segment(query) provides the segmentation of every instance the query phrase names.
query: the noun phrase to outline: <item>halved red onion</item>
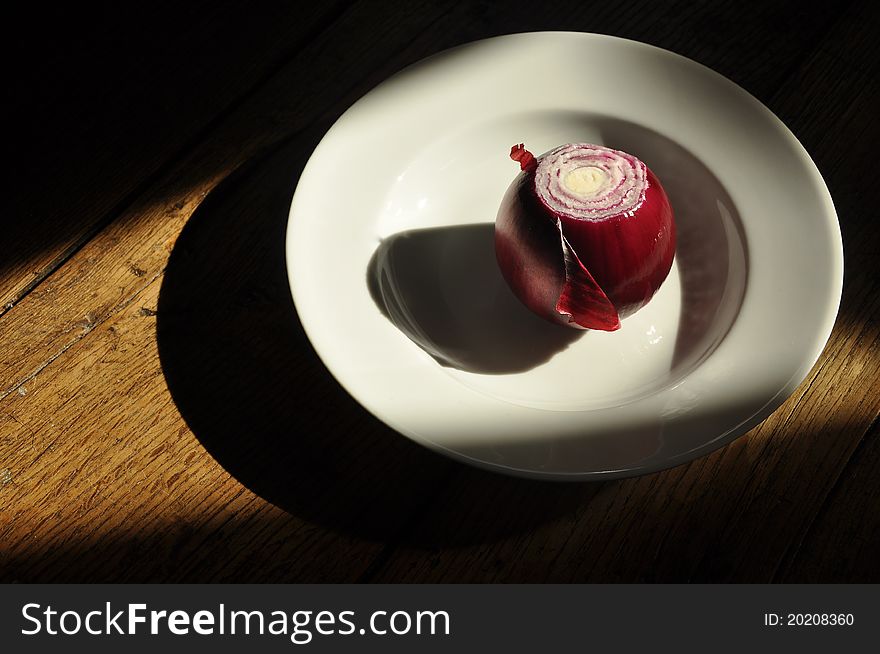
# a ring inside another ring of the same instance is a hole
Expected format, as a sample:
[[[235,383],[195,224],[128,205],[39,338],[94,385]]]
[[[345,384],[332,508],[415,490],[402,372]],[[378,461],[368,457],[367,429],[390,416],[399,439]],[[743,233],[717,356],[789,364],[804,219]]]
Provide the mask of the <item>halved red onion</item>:
[[[579,143],[560,146],[536,159],[521,143],[511,149],[510,157],[521,164],[521,172],[507,190],[497,216],[495,230],[496,256],[504,277],[518,298],[534,312],[552,321],[578,328],[612,331],[620,328],[620,320],[647,304],[669,274],[675,251],[675,231],[672,207],[657,177],[635,156],[599,145]]]

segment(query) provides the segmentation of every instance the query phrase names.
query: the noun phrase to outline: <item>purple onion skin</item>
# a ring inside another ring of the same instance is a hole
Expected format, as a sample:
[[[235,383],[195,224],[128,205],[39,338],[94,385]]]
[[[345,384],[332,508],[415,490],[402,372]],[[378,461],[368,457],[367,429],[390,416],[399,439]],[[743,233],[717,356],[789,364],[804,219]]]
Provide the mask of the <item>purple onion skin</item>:
[[[619,328],[621,320],[647,304],[666,278],[671,268],[675,250],[675,228],[672,209],[667,196],[656,176],[647,169],[648,186],[643,202],[632,215],[618,214],[594,221],[575,218],[552,210],[538,196],[535,186],[535,175],[533,169],[521,172],[509,187],[502,201],[495,224],[496,257],[504,278],[515,294],[530,310],[551,321],[574,328],[614,331]],[[573,275],[570,266],[567,274],[559,228],[585,270],[583,274]]]

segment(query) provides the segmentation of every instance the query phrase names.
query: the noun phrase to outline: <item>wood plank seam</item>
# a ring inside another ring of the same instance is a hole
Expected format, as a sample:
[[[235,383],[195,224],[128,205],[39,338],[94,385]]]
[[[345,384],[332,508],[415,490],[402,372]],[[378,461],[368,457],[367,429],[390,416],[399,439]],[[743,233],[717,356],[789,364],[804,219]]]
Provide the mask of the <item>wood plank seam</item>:
[[[91,240],[121,216],[143,196],[166,177],[168,173],[186,159],[190,153],[208,139],[222,122],[271,80],[295,56],[324,33],[359,0],[342,0],[335,10],[318,22],[318,27],[305,38],[298,41],[274,60],[259,77],[209,120],[191,137],[170,154],[167,160],[120,200],[100,219],[31,279],[25,286],[0,308],[0,319],[61,266],[73,257]],[[0,394],[1,401],[6,394]]]
[[[800,538],[795,541],[793,549],[789,547],[783,554],[771,578],[771,583],[776,582],[785,575],[788,569],[795,565],[803,545],[809,537],[818,521],[828,509],[830,502],[846,478],[847,473],[853,466],[867,445],[868,437],[880,424],[880,414],[878,414],[861,436],[856,446],[822,500],[817,511],[813,515]]]
[[[325,120],[325,115],[319,114],[311,119],[303,126],[279,140],[268,144],[259,149],[244,161],[239,162],[239,167],[268,155],[289,141],[300,136]],[[60,350],[54,353],[25,378],[4,390],[0,390],[0,401],[25,383],[39,374],[77,343],[84,339],[99,323],[88,325],[84,333],[78,335],[74,341],[64,344]],[[378,67],[381,68],[395,57],[398,51],[405,50],[418,40],[422,34],[428,31],[439,21],[455,9],[451,4],[447,9],[434,18],[420,31],[381,61]],[[168,182],[172,172],[191,157],[185,155],[182,160],[165,170],[162,179],[154,183],[154,187]],[[238,167],[228,170],[211,184],[211,190],[216,188],[238,170]],[[125,302],[121,302],[107,312],[100,321],[101,323],[129,304]],[[139,294],[151,283],[164,274],[164,266],[148,283],[132,292]],[[140,196],[132,199],[130,206],[136,206],[149,196],[149,189]],[[123,212],[104,224],[101,230],[95,233],[92,238],[105,230],[126,212]],[[89,243],[87,241],[80,244],[77,250],[71,254],[71,258]],[[343,97],[357,87],[356,82],[342,94]],[[209,141],[210,134],[205,134],[202,143]],[[63,261],[52,272],[59,270],[67,261]],[[210,190],[202,194],[202,201]],[[212,123],[212,128],[217,128],[221,120],[216,125]],[[268,79],[263,83],[269,83],[272,79]],[[16,302],[17,306],[23,297]],[[244,97],[242,103],[248,100]],[[48,274],[43,280],[48,279]],[[1,320],[4,314],[0,314]]]
[[[112,317],[118,312],[123,310],[136,300],[144,290],[157,280],[161,278],[164,270],[161,270],[147,282],[126,299],[116,305],[102,317],[88,320],[80,333],[75,336],[73,340],[63,345],[59,351],[53,354],[35,370],[6,390],[0,392],[0,401],[36,377],[51,364],[73,347],[84,339],[99,326]]]
[[[791,422],[793,418],[798,412],[804,399],[808,394],[816,382],[820,377],[822,372],[829,360],[831,360],[831,356],[826,350],[820,358],[820,361],[814,366],[809,375],[807,384],[799,394],[797,398],[786,415],[779,429],[784,430]],[[832,343],[831,338],[829,338],[829,348]]]

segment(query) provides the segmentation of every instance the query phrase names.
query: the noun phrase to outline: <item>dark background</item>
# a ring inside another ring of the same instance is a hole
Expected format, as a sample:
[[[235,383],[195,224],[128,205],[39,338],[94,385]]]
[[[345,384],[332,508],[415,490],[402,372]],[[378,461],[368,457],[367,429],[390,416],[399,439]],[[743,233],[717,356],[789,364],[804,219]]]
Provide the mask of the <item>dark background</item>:
[[[814,497],[807,515],[762,557],[761,546],[727,547],[727,525],[743,480],[701,479],[690,489],[704,501],[699,515],[663,519],[668,504],[650,505],[650,490],[629,506],[625,497],[599,515],[587,510],[615,488],[612,484],[551,484],[508,479],[449,462],[399,437],[363,411],[338,387],[312,352],[290,302],[281,248],[292,181],[325,131],[353,101],[395,71],[436,51],[489,36],[533,30],[567,30],[606,33],[650,43],[690,57],[720,72],[760,99],[791,128],[817,162],[836,201],[847,251],[847,279],[876,273],[876,208],[867,205],[873,172],[877,127],[878,11],[869,2],[806,3],[802,1],[746,2],[490,2],[386,3],[339,0],[307,8],[298,3],[156,2],[128,7],[30,7],[5,24],[6,152],[12,155],[0,270],[14,270],[56,249],[8,306],[19,302],[193,151],[209,143],[218,160],[250,139],[249,126],[218,133],[218,126],[293,66],[289,96],[309,98],[301,115],[277,111],[277,136],[254,147],[254,156],[219,185],[196,209],[171,251],[159,300],[156,333],[163,372],[178,411],[209,454],[247,488],[287,512],[347,539],[381,542],[383,551],[357,580],[456,581],[864,581],[880,579],[878,517],[864,498],[878,488],[875,475],[862,476],[846,488],[863,499],[841,513],[840,485],[877,458],[877,423],[862,436],[852,456],[855,468]],[[299,580],[276,561],[271,567],[255,541],[252,565],[226,569],[220,529],[183,571],[150,559],[155,541],[116,544],[125,554],[104,562],[80,548],[62,548],[46,566],[26,556],[5,560],[7,580]],[[608,534],[618,520],[630,530],[626,540],[610,546],[621,553],[597,565],[569,552],[590,539],[588,513]],[[495,543],[539,529],[555,531],[546,550],[492,548]],[[364,34],[376,36],[369,47],[382,55],[365,68],[347,48]],[[307,46],[323,38],[328,41],[319,60],[304,61]],[[724,495],[727,509],[715,511],[705,497]],[[657,496],[666,497],[661,478],[652,476]],[[777,502],[784,491],[770,491],[765,501]],[[670,496],[665,501],[677,507],[688,499]],[[387,566],[402,550],[404,563]],[[859,301],[844,297],[844,311]],[[199,158],[207,175],[212,160]]]

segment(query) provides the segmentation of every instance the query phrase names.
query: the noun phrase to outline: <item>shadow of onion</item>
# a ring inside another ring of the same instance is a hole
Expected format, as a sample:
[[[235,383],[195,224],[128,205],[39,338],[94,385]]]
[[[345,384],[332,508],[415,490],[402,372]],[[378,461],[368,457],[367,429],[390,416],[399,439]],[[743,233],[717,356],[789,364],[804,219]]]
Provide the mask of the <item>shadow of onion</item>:
[[[171,396],[186,423],[210,456],[250,491],[302,519],[343,534],[385,542],[405,540],[415,522],[429,518],[436,502],[461,502],[460,510],[480,517],[480,531],[452,530],[415,544],[426,548],[489,541],[534,529],[585,502],[596,492],[598,485],[564,485],[505,477],[458,464],[402,437],[368,413],[343,390],[319,360],[303,330],[290,295],[284,247],[290,200],[301,170],[327,125],[320,125],[259,160],[254,161],[217,187],[194,212],[175,244],[163,280],[157,310],[157,341],[162,368]],[[459,483],[482,489],[472,496],[450,500],[446,493]],[[291,526],[290,538],[303,538]],[[340,320],[349,319],[341,305]]]
[[[367,272],[367,283],[376,304],[397,327],[441,364],[475,373],[500,374],[524,371],[543,363],[581,336],[584,332],[555,325],[533,314],[515,297],[502,277],[495,258],[494,243],[494,223],[476,224],[411,230],[396,234],[382,241],[372,257]]]

